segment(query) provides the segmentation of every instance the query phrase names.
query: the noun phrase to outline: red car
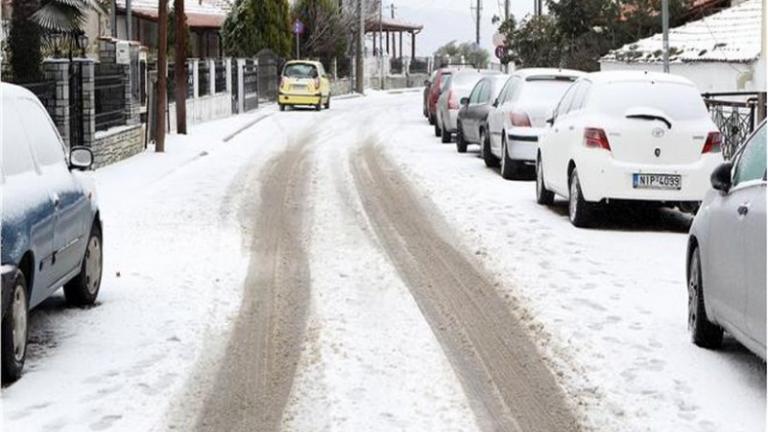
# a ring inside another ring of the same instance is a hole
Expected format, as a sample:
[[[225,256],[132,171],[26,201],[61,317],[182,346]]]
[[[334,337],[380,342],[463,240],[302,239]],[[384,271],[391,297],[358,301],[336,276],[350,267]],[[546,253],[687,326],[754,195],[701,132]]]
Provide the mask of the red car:
[[[445,76],[453,73],[453,69],[442,68],[436,71],[429,87],[428,88],[426,98],[426,110],[430,125],[435,124],[437,109],[437,102],[440,96],[440,92]]]

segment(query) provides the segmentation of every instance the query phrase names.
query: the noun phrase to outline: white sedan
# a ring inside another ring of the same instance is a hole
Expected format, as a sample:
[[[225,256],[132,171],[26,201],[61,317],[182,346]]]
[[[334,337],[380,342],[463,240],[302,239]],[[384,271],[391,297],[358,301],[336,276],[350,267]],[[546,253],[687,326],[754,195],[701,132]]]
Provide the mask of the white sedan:
[[[547,118],[563,95],[574,82],[586,73],[573,70],[542,68],[531,68],[516,71],[501,91],[497,100],[493,105],[488,115],[489,140],[487,148],[481,148],[481,155],[488,167],[502,166],[500,172],[504,179],[519,178],[525,166],[534,166],[536,158],[539,138],[545,131]]]
[[[667,73],[627,72],[597,72],[580,79],[566,92],[548,123],[550,127],[540,143],[537,161],[536,201],[541,204],[551,204],[555,193],[569,199],[569,217],[573,225],[580,227],[588,226],[592,221],[592,215],[600,203],[628,200],[677,205],[682,208],[698,206],[709,188],[709,175],[723,160],[720,149],[722,136],[708,114],[697,87],[687,79]]]

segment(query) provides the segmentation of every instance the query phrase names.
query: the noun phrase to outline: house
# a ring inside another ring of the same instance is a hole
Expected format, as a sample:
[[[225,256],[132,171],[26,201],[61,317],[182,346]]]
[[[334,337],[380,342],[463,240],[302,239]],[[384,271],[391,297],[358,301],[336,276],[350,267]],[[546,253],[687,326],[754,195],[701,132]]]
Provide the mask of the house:
[[[719,12],[670,30],[669,34],[670,54],[670,72],[684,76],[696,83],[702,92],[749,91],[766,91],[766,55],[764,41],[763,11],[762,0],[733,0],[733,6]],[[611,51],[600,59],[601,70],[663,70],[662,34],[660,33]]]
[[[221,57],[223,54],[220,30],[231,7],[231,2],[227,0],[185,0],[185,12],[190,33],[189,46],[192,57],[202,58]],[[143,45],[152,48],[157,47],[158,0],[131,0],[132,18],[132,37]],[[126,0],[116,0],[117,20],[117,39],[127,39],[127,29]],[[168,0],[168,7],[169,15],[173,10],[173,0]]]

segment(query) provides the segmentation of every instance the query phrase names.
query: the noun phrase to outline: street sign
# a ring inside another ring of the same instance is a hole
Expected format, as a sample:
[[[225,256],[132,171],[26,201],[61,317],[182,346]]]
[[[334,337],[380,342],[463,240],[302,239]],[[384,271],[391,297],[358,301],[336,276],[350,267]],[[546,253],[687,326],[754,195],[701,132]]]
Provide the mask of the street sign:
[[[293,33],[298,35],[299,34],[303,34],[304,32],[304,23],[298,19],[296,19],[293,24]]]
[[[506,56],[508,51],[506,46],[497,46],[495,50],[495,54],[498,59],[502,59]]]
[[[493,36],[492,40],[495,47],[505,45],[505,35],[502,34],[498,32],[493,35]]]

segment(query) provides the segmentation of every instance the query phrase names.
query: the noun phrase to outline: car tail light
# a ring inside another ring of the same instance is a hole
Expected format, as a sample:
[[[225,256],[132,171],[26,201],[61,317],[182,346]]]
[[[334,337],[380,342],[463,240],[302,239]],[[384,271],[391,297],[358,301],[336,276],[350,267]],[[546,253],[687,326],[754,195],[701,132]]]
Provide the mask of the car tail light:
[[[458,100],[457,102],[456,96],[453,90],[449,90],[448,97],[448,108],[452,110],[459,109]]]
[[[286,84],[286,79],[285,77],[281,77],[280,86],[280,87],[284,87]]]
[[[717,153],[721,152],[722,136],[721,132],[710,132],[707,137],[705,144],[702,150],[702,153]]]
[[[524,113],[510,113],[509,116],[511,124],[516,127],[531,127],[530,119],[528,115]]]
[[[584,146],[591,148],[601,148],[609,151],[611,150],[610,145],[604,130],[599,128],[586,128],[584,132]]]

